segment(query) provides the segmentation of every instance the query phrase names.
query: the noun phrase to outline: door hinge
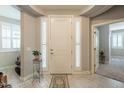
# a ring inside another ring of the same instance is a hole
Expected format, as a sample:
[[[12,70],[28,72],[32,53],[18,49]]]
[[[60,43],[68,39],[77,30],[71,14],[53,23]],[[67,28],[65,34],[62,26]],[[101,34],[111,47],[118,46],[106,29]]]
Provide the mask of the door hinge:
[[[96,50],[96,48],[93,49]]]
[[[96,64],[94,64],[94,67],[96,67]]]

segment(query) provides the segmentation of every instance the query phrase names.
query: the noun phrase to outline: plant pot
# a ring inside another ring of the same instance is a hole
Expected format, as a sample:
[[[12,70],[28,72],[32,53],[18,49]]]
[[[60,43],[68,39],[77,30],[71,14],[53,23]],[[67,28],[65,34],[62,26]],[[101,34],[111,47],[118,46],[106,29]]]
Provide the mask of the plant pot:
[[[40,58],[40,56],[38,55],[34,57],[36,58],[33,58],[39,60]]]

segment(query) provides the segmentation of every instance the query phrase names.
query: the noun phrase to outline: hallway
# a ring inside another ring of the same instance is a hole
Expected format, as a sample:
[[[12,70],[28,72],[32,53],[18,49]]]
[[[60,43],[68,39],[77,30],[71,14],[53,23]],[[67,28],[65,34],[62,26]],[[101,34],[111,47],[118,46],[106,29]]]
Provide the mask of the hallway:
[[[112,58],[110,63],[108,64],[100,64],[100,65],[97,71],[96,72],[97,74],[102,75],[106,77],[114,79],[120,81],[124,82],[124,72],[123,74],[124,70],[124,59],[122,58]]]

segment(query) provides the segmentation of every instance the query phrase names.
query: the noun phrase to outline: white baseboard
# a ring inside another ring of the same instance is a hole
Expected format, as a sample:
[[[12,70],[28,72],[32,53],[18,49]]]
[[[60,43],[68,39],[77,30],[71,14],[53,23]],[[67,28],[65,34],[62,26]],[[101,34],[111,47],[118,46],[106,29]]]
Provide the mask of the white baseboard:
[[[50,72],[46,71],[45,72],[44,70],[43,75],[50,75]]]
[[[111,58],[117,58],[124,59],[124,56],[111,56]]]
[[[34,73],[30,74],[24,77],[20,77],[21,80],[24,81],[25,81],[29,79],[33,78],[33,74]]]
[[[7,65],[9,66],[0,67],[0,70],[11,69],[15,67],[15,65]]]
[[[91,72],[89,71],[73,71],[72,74],[91,74]],[[46,71],[42,73],[44,74],[42,75],[50,75],[50,72]]]
[[[76,72],[77,71],[71,73],[75,75],[76,74],[85,74],[83,75],[91,74],[91,72],[89,71],[82,71]]]

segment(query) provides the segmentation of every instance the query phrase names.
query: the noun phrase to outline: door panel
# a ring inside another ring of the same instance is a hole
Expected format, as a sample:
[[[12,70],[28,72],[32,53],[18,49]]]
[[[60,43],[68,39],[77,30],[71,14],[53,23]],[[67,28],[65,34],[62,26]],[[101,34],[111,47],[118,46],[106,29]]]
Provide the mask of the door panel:
[[[51,39],[50,42],[51,40],[51,44],[50,57],[51,55],[50,59],[51,58],[50,62],[51,66],[50,67],[51,73],[70,73],[71,71],[71,18],[63,16],[58,16],[60,17],[56,16],[58,17],[52,17],[51,20],[51,31],[50,35]]]

